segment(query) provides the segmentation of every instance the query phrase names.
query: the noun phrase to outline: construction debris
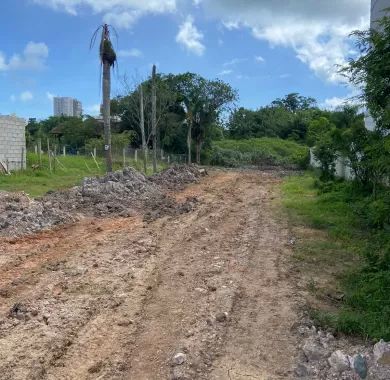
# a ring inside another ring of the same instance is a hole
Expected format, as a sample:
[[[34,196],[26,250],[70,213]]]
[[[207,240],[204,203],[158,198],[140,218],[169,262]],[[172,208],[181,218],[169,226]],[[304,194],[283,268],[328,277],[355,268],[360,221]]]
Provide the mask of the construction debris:
[[[148,222],[164,215],[169,215],[190,211],[197,200],[189,199],[183,204],[178,204],[173,198],[166,194],[166,190],[181,189],[190,183],[197,182],[201,174],[195,166],[175,166],[151,177],[146,177],[132,168],[126,168],[122,171],[110,173],[103,177],[85,178],[81,186],[77,186],[65,191],[52,192],[39,199],[31,199],[26,193],[18,193],[0,192],[0,236],[17,236],[31,233],[60,224],[74,222],[85,216],[98,217],[117,215],[126,217],[137,214],[143,214]]]

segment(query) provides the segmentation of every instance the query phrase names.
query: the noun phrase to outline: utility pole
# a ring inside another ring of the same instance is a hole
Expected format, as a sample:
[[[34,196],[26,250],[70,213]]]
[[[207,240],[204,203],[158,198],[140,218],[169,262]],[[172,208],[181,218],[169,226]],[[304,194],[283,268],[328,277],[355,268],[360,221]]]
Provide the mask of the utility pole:
[[[156,91],[156,65],[153,65],[152,74],[152,128],[153,150],[153,172],[156,173],[157,171],[157,128],[156,107],[157,98]]]
[[[142,82],[139,86],[140,102],[140,126],[142,141],[143,160],[144,166],[144,173],[147,174],[147,150],[145,133],[144,106],[144,102],[143,91]]]

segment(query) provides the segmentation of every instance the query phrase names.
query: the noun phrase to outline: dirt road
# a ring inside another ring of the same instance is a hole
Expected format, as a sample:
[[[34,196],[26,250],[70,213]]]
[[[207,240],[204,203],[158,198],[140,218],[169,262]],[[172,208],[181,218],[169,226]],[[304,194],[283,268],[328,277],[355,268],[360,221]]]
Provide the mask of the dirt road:
[[[296,311],[297,300],[288,268],[289,249],[287,225],[274,212],[280,179],[271,173],[215,171],[198,183],[175,195],[178,201],[197,196],[199,203],[195,211],[172,218],[165,217],[150,223],[143,222],[142,217],[85,220],[73,225],[15,240],[0,239],[0,379],[134,379],[138,380],[177,379],[293,379],[297,353],[297,338],[290,329],[297,320]]]

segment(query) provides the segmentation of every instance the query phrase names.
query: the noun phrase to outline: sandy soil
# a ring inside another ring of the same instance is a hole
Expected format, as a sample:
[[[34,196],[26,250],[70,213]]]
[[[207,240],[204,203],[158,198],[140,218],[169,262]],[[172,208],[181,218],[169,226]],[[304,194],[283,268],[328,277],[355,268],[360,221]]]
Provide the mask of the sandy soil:
[[[209,176],[174,196],[180,201],[192,196],[200,199],[197,208],[190,213],[145,223],[142,217],[90,219],[24,238],[0,239],[0,379],[134,379],[138,380],[177,379],[293,379],[298,352],[298,338],[291,327],[297,323],[298,297],[294,289],[294,282],[289,276],[289,261],[288,228],[282,218],[276,216],[274,203],[279,198],[277,176],[266,172],[213,171]],[[180,352],[185,362],[176,366],[173,357]]]

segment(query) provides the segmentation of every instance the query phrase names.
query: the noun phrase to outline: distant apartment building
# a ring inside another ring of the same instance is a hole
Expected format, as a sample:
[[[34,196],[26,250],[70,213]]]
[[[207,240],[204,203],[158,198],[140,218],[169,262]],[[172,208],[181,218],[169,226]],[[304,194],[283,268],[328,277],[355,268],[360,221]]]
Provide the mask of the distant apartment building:
[[[53,102],[54,117],[55,116],[66,116],[81,117],[82,115],[82,106],[81,102],[76,99],[68,97],[54,97]]]

